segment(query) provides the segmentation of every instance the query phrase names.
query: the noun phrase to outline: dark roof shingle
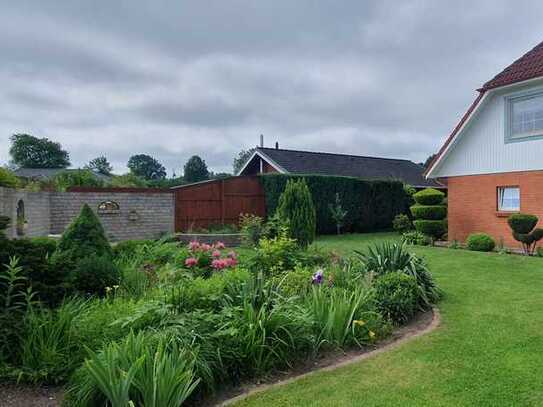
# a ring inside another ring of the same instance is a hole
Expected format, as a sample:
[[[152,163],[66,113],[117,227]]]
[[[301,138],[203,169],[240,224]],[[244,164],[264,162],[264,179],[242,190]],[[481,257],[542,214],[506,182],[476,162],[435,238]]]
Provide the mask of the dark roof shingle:
[[[542,42],[515,61],[492,79],[484,84],[480,90],[487,90],[542,76],[543,76],[543,42]]]
[[[341,154],[265,148],[257,148],[257,150],[288,172],[295,174],[318,174],[357,177],[367,179],[397,179],[416,187],[444,187],[433,180],[426,180],[423,175],[424,167],[407,160]]]

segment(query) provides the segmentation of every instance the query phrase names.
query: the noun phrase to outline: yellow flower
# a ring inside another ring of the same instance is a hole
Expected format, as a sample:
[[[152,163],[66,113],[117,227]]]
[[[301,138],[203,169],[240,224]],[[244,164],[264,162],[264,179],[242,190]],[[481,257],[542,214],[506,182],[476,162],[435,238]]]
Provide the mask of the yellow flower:
[[[353,320],[353,324],[356,325],[361,326],[365,325],[365,321],[361,320]]]
[[[369,336],[372,340],[375,336],[375,333],[374,332],[370,330],[369,332]]]

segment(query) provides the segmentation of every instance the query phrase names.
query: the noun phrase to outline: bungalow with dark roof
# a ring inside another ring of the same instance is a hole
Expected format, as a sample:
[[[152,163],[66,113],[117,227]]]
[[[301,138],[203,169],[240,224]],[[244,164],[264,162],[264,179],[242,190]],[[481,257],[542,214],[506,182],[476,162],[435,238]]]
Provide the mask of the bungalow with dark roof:
[[[442,184],[424,177],[424,167],[408,160],[329,153],[281,149],[277,148],[257,147],[252,155],[239,172],[238,175],[252,175],[276,172],[286,174],[317,174],[355,177],[373,180],[383,180],[390,179],[399,180],[418,189],[429,187],[438,188],[446,188]]]
[[[464,241],[471,232],[486,232],[511,247],[517,245],[507,224],[507,216],[520,211],[536,215],[543,221],[543,43],[540,43],[481,87],[475,100],[447,139],[428,169],[426,176],[430,179],[440,179],[448,185],[448,240]]]

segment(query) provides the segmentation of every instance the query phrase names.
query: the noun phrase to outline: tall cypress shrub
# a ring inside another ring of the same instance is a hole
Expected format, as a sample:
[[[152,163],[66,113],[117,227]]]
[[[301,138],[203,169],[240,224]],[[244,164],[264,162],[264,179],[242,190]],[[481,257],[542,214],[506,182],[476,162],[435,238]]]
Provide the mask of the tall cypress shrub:
[[[307,185],[304,179],[298,180],[289,180],[286,185],[284,192],[280,196],[277,210],[277,214],[283,219],[287,220],[289,225],[289,235],[294,238],[301,247],[305,248],[314,241],[316,231],[316,213],[311,194]]]

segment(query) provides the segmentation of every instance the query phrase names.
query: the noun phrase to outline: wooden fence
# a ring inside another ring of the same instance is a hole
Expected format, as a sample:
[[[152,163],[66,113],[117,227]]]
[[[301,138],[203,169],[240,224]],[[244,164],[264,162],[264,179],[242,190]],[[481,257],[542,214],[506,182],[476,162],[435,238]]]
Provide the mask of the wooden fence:
[[[262,187],[257,176],[235,177],[218,180],[208,181],[174,188],[175,198],[175,232],[185,232],[197,228],[206,228],[212,225],[237,224],[241,213],[249,213],[263,217],[266,215],[265,195]]]

